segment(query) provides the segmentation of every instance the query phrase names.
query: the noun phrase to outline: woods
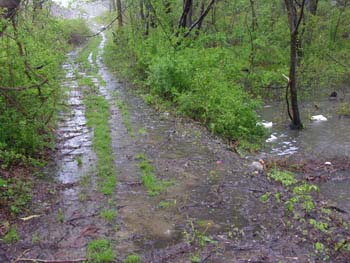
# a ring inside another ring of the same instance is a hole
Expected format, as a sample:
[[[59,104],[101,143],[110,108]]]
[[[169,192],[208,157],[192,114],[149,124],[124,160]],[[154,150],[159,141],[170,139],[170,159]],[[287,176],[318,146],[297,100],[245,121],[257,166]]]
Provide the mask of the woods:
[[[278,100],[285,100],[288,105],[286,110],[291,120],[291,128],[300,130],[303,126],[298,101],[301,97],[306,99],[318,94],[325,96],[338,86],[348,85],[349,69],[340,66],[348,57],[345,51],[350,46],[347,35],[348,29],[349,12],[342,1],[268,1],[188,1],[183,1],[169,1],[165,4],[160,1],[124,1],[124,27],[114,28],[114,44],[110,43],[108,57],[117,57],[130,62],[128,73],[142,81],[149,88],[151,95],[170,101],[180,112],[204,123],[214,132],[234,141],[241,141],[242,145],[257,142],[264,132],[256,126],[257,120],[253,117],[260,98],[267,99],[276,96],[276,90],[283,89],[287,86],[287,90],[278,95]],[[242,112],[241,104],[248,107]],[[335,43],[332,39],[333,35],[337,35]],[[119,46],[124,48],[121,55]],[[283,77],[288,74],[288,81]],[[236,97],[246,98],[242,101]],[[336,58],[330,61],[329,56]],[[201,78],[200,83],[194,81]]]

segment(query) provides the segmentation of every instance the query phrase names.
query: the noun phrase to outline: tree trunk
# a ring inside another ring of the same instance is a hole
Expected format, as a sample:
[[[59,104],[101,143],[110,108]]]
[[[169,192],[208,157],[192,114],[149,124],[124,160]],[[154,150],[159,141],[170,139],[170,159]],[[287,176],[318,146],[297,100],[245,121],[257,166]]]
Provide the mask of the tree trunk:
[[[287,9],[288,15],[288,20],[290,31],[290,64],[289,81],[288,86],[290,89],[291,104],[292,110],[292,116],[289,112],[289,108],[287,109],[293,123],[290,125],[292,129],[302,129],[303,127],[301,120],[298,106],[297,85],[297,79],[296,75],[298,62],[297,60],[298,40],[298,30],[303,17],[305,2],[305,0],[303,0],[300,8],[298,8],[299,4],[294,0],[285,0],[285,5]],[[298,16],[298,9],[300,9],[300,13]],[[287,97],[287,104],[288,102],[288,95]]]
[[[290,54],[290,71],[289,75],[291,103],[292,111],[292,118],[293,116],[291,128],[295,129],[301,129],[302,125],[298,106],[297,86],[296,79],[297,57],[297,34],[293,33],[291,33]]]
[[[306,3],[307,9],[312,15],[316,15],[317,11],[318,3],[319,0],[306,0]]]
[[[116,3],[118,15],[118,25],[120,29],[123,25],[123,18],[122,5],[121,0],[116,0]]]
[[[192,25],[192,21],[191,12],[193,4],[193,0],[183,0],[183,11],[181,17],[179,21],[179,28],[184,28],[189,27]]]
[[[255,7],[255,2],[254,0],[250,0],[251,12],[252,13],[251,28],[252,32],[254,32],[258,25],[257,17]]]
[[[205,0],[202,0],[200,6],[200,16],[204,13],[205,9]],[[203,20],[202,20],[198,23],[197,30],[198,28],[197,33],[198,35],[201,29],[203,24]]]

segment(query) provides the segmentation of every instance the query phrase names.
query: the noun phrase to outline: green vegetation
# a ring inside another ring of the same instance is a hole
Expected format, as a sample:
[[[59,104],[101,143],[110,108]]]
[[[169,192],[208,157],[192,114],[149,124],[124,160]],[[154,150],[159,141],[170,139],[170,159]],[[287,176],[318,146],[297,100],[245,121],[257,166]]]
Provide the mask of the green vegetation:
[[[34,233],[32,236],[32,240],[31,238],[32,244],[36,244],[40,243],[41,239],[38,233]]]
[[[4,235],[3,239],[5,243],[9,244],[16,243],[18,240],[19,242],[19,236],[17,230],[18,229],[14,226],[11,226],[8,232]]]
[[[116,211],[112,209],[108,209],[110,210],[105,210],[101,211],[100,215],[108,222],[111,223],[115,217],[116,215]]]
[[[65,216],[64,211],[61,209],[59,209],[57,213],[57,221],[62,224],[63,222],[64,224]]]
[[[341,104],[340,104],[337,110],[337,114],[340,116],[345,117],[350,117],[350,104],[348,103],[343,103]]]
[[[128,255],[126,259],[122,262],[125,263],[142,263],[142,260],[140,256],[135,254],[131,254],[133,255]]]
[[[117,182],[111,145],[110,127],[108,122],[110,115],[109,105],[107,99],[101,95],[97,87],[96,88],[90,77],[86,77],[78,80],[79,86],[84,87],[83,91],[84,95],[84,102],[86,106],[86,111],[87,125],[94,130],[93,147],[98,158],[97,163],[97,171],[99,178],[99,185],[101,192],[107,195],[111,195],[114,191]],[[93,67],[88,61],[89,54],[97,52],[97,48],[102,38],[93,38],[89,43],[81,52],[78,58],[78,60],[82,69],[86,70],[96,71],[97,67]]]
[[[263,127],[256,125],[257,121],[254,110],[258,108],[259,103],[251,99],[240,86],[232,83],[229,77],[241,74],[238,69],[233,67],[227,58],[234,56],[229,49],[221,50],[207,50],[199,48],[187,48],[177,52],[172,52],[167,41],[159,41],[159,36],[155,36],[154,39],[137,39],[135,45],[130,47],[138,50],[126,50],[132,54],[125,52],[126,45],[125,41],[118,46],[110,40],[106,47],[104,59],[111,68],[115,65],[116,56],[120,56],[118,60],[126,60],[129,56],[136,57],[141,61],[148,62],[144,65],[128,65],[130,69],[139,69],[137,73],[131,72],[130,78],[137,78],[136,81],[142,81],[143,86],[147,88],[149,93],[145,100],[153,103],[168,101],[177,107],[178,112],[201,122],[208,126],[212,132],[217,133],[230,140],[241,140],[241,146],[256,144],[265,133]],[[120,49],[122,45],[124,47],[122,51]]]
[[[332,257],[338,255],[340,251],[346,255],[349,253],[348,224],[344,222],[342,214],[328,208],[326,204],[317,201],[317,195],[319,188],[315,185],[307,183],[302,180],[297,180],[292,172],[273,169],[267,176],[283,186],[282,190],[278,186],[278,192],[275,188],[264,194],[260,198],[263,203],[274,203],[278,206],[283,205],[285,216],[283,220],[285,227],[300,234],[304,241],[314,245],[315,257],[323,261],[327,261]],[[269,198],[273,196],[276,198]],[[334,240],[334,234],[336,237]]]
[[[90,38],[88,45],[84,46],[84,47],[80,52],[79,56],[77,60],[84,70],[88,73],[93,75],[97,75],[97,73],[98,67],[96,66],[97,49],[101,41],[101,36],[97,36],[91,39]],[[92,62],[96,65],[91,64],[90,65],[89,58],[90,54],[91,56]],[[92,82],[91,78],[90,80],[83,80]]]
[[[78,167],[82,167],[83,164],[82,159],[79,155],[78,157],[77,155],[76,160]]]
[[[278,0],[266,1],[210,1],[211,5],[207,2],[193,1],[162,1],[156,0],[149,4],[132,5],[130,0],[126,0],[125,4],[131,16],[125,21],[121,21],[109,38],[104,58],[107,64],[115,71],[134,82],[137,87],[142,86],[145,93],[145,101],[155,104],[163,103],[174,106],[178,113],[188,116],[205,124],[211,131],[231,140],[240,142],[240,147],[254,149],[265,133],[264,129],[256,124],[258,119],[255,112],[259,107],[261,99],[284,100],[287,81],[283,76],[289,73],[291,39],[286,6]],[[349,83],[349,32],[350,10],[346,2],[320,1],[311,0],[306,2],[301,22],[295,35],[297,39],[296,53],[296,83],[300,99],[311,99],[322,90],[325,94]],[[298,21],[301,11],[301,5],[292,0],[285,2],[291,4],[298,14],[289,21]]]
[[[120,111],[121,111],[122,119],[124,125],[128,133],[131,137],[134,137],[134,134],[130,118],[130,116],[128,108],[126,104],[122,99],[117,96],[119,96],[117,92],[115,94],[116,100],[116,104]]]
[[[0,205],[6,207],[8,211],[13,216],[26,212],[28,208],[27,205],[32,199],[32,184],[29,180],[22,179],[26,177],[21,175],[13,178],[3,179],[0,178]]]
[[[158,206],[163,209],[167,209],[171,207],[176,205],[176,201],[174,200],[172,201],[163,201],[159,202],[159,205]]]
[[[100,179],[99,183],[100,189],[103,193],[110,196],[113,192],[117,183],[116,178],[116,173],[114,165],[112,150],[111,145],[111,140],[110,129],[108,121],[109,117],[109,105],[107,100],[102,96],[98,94],[98,91],[93,88],[86,92],[85,91],[85,96],[84,101],[86,105],[86,115],[88,122],[88,126],[94,129],[93,146],[98,158],[97,163],[97,167],[98,175]]]
[[[200,248],[204,248],[207,244],[217,243],[217,241],[214,241],[207,233],[209,229],[212,225],[206,222],[200,226],[201,222],[202,221],[197,221],[198,226],[197,228],[191,220],[190,219],[188,229],[184,230],[183,234],[187,243],[192,245],[195,244],[199,246]]]
[[[148,159],[144,154],[139,154],[135,157],[139,162],[139,167],[141,171],[141,178],[142,182],[147,189],[148,192],[150,196],[154,196],[165,190],[165,189],[173,184],[173,182],[171,181],[159,181],[156,176],[155,173],[154,168],[151,163]]]
[[[273,170],[273,171],[268,174],[268,178],[269,177],[276,181],[280,182],[283,186],[287,187],[292,185],[296,183],[298,181],[293,177],[295,176],[291,173],[287,171],[280,171],[276,169]]]
[[[6,182],[6,184],[1,183],[0,201],[2,213],[14,216],[26,211],[31,200],[32,176],[42,167],[47,156],[47,151],[53,148],[54,137],[53,133],[56,123],[56,115],[62,95],[62,91],[60,87],[60,78],[62,74],[61,64],[65,59],[65,54],[75,45],[80,44],[85,40],[84,36],[89,32],[84,20],[63,20],[53,17],[48,13],[47,8],[33,10],[33,3],[29,3],[19,9],[12,15],[13,21],[6,16],[7,9],[1,9],[0,16],[0,145],[0,182]]]
[[[87,255],[88,261],[90,263],[103,263],[114,262],[115,258],[110,241],[109,241],[105,239],[98,239],[91,241],[88,245]]]
[[[59,20],[47,15],[45,11],[37,15],[32,23],[26,22],[25,11],[20,10],[17,14],[16,26],[7,25],[5,34],[0,36],[0,48],[1,52],[0,61],[0,91],[0,123],[0,151],[13,152],[14,158],[21,154],[27,157],[36,157],[46,148],[52,146],[52,128],[55,124],[55,114],[61,94],[60,84],[58,78],[62,73],[61,65],[69,48],[69,43],[74,44],[76,43],[71,39],[72,35],[80,36],[89,31],[82,20]],[[8,23],[0,16],[0,24]],[[20,161],[17,157],[13,160]],[[45,27],[40,26],[45,23]]]

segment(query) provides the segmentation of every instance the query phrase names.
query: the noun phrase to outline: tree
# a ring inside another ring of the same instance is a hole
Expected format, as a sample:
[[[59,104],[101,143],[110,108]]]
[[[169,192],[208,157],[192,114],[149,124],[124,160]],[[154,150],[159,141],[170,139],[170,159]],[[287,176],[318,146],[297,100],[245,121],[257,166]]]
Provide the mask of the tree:
[[[307,9],[312,15],[316,15],[318,4],[319,0],[306,0],[305,4],[306,4]]]
[[[287,10],[288,16],[288,20],[290,32],[290,67],[288,84],[287,89],[287,93],[286,97],[288,106],[288,113],[290,118],[292,122],[290,126],[293,129],[302,129],[303,127],[301,120],[300,115],[298,104],[297,85],[296,81],[297,81],[296,75],[297,65],[298,65],[297,60],[298,38],[299,28],[304,15],[305,0],[300,4],[295,0],[285,0],[285,5]],[[288,87],[290,91],[291,102],[292,114],[290,112],[289,106],[288,91]]]
[[[123,18],[122,5],[121,0],[116,0],[117,11],[118,17],[118,25],[120,29],[123,25]]]

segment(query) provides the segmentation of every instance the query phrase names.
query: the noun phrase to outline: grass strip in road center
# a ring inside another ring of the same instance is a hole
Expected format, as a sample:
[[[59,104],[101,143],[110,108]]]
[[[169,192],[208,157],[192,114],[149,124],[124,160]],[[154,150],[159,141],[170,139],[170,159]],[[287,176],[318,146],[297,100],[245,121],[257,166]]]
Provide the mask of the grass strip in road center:
[[[101,192],[107,195],[111,195],[114,191],[117,182],[116,177],[116,173],[113,158],[113,153],[111,143],[111,133],[108,121],[110,116],[110,111],[108,101],[103,96],[99,95],[98,89],[90,86],[89,89],[84,92],[84,101],[86,105],[86,112],[87,124],[89,128],[93,128],[94,132],[93,143],[93,147],[98,158],[97,163],[97,168],[99,179],[100,177],[99,185]]]

